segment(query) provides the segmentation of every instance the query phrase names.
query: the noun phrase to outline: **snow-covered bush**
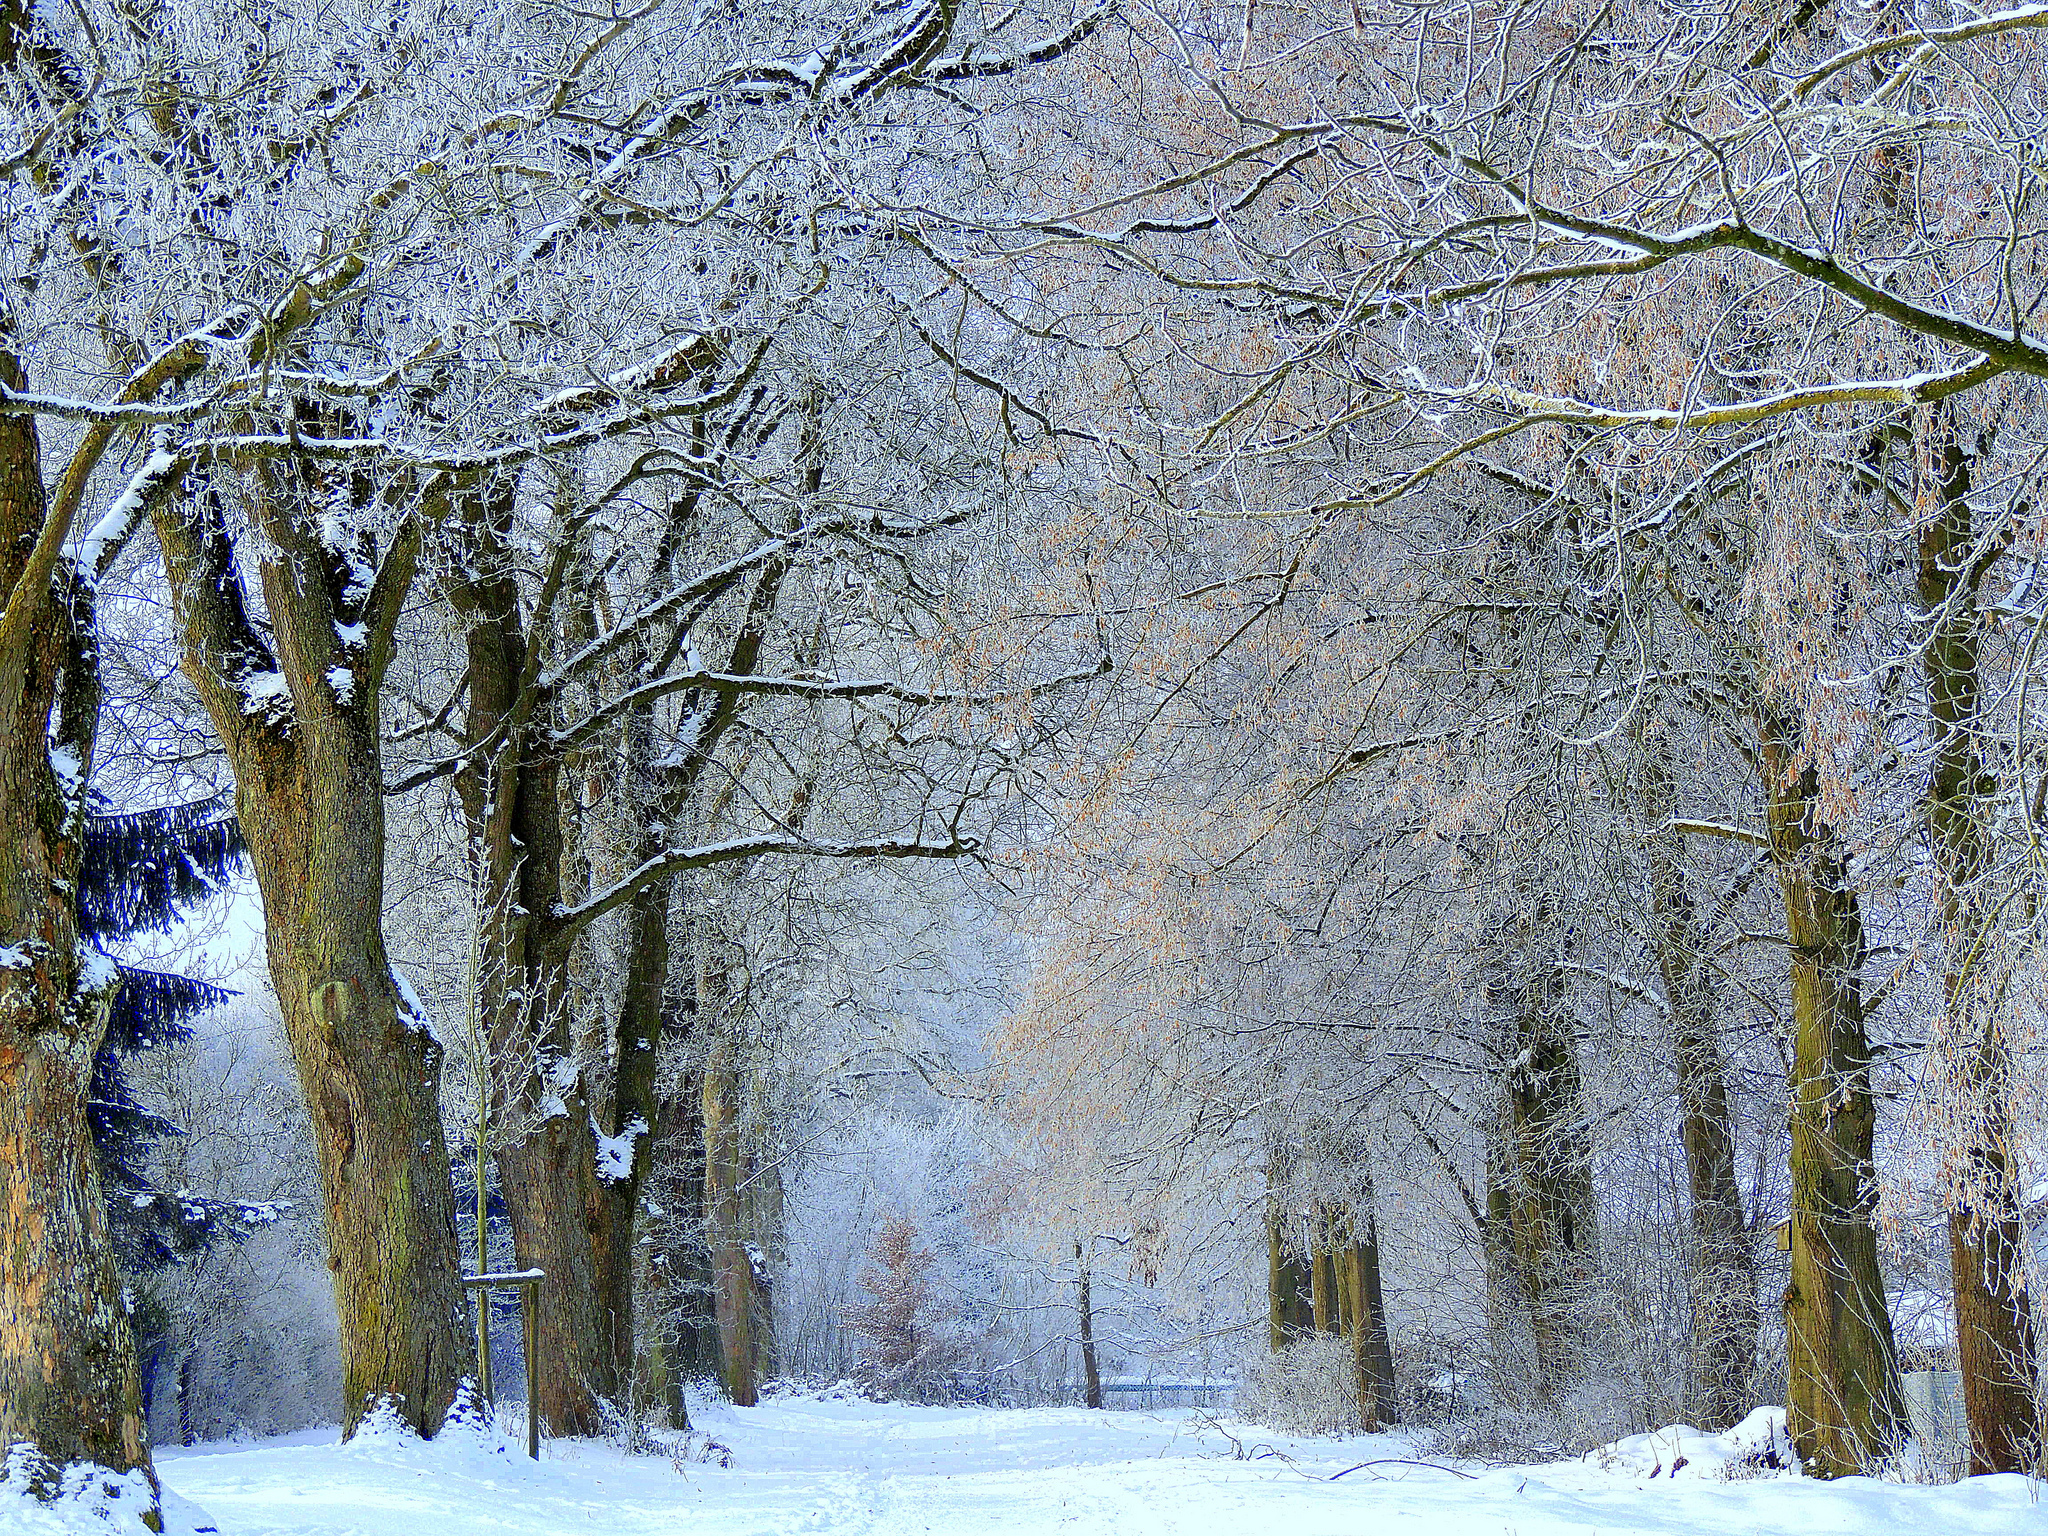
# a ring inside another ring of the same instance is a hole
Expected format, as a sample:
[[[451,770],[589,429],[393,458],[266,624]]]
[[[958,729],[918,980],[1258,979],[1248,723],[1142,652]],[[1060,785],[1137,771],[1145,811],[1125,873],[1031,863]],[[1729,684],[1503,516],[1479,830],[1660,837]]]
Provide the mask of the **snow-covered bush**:
[[[1334,1435],[1358,1432],[1362,1419],[1352,1342],[1342,1335],[1308,1334],[1277,1353],[1265,1353],[1248,1363],[1240,1374],[1235,1408],[1239,1417],[1296,1435]]]

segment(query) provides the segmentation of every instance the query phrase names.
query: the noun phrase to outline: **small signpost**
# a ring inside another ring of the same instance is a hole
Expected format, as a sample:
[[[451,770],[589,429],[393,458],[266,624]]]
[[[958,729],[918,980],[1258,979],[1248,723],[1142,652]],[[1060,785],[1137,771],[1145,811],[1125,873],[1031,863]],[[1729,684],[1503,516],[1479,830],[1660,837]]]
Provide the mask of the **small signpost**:
[[[527,1392],[527,1448],[530,1458],[539,1460],[539,1426],[537,1378],[538,1336],[537,1300],[539,1283],[546,1277],[540,1269],[490,1274],[463,1276],[464,1287],[477,1293],[480,1389],[487,1403],[493,1395],[488,1359],[489,1330],[488,1325],[489,1292],[508,1288],[520,1292],[522,1331],[522,1350]]]

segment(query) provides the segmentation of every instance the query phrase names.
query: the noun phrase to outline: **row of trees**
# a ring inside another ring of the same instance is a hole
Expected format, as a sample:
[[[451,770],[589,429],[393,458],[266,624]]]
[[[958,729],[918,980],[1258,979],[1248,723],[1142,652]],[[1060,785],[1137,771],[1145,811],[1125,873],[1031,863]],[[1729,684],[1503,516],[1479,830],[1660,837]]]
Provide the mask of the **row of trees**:
[[[744,1400],[749,1279],[741,1134],[751,962],[718,920],[729,889],[764,858],[955,858],[1001,822],[1020,753],[1051,728],[1045,700],[1098,670],[1092,627],[1047,624],[1022,647],[982,600],[1003,578],[976,542],[1065,493],[1069,477],[1042,451],[1043,419],[935,309],[944,287],[898,203],[956,203],[1013,150],[962,163],[961,146],[1016,135],[1018,84],[1089,40],[1102,14],[699,7],[293,7],[88,3],[0,9],[8,228],[0,359],[0,802],[3,806],[0,1143],[17,1185],[0,1238],[0,1431],[46,1488],[72,1463],[149,1472],[135,1360],[99,1199],[86,1110],[115,974],[81,961],[79,886],[94,771],[119,765],[164,793],[219,771],[262,899],[266,960],[314,1130],[340,1330],[345,1426],[381,1402],[432,1434],[472,1366],[440,1091],[446,1028],[394,963],[393,902],[454,915],[411,947],[470,956],[452,1015],[472,1024],[481,1132],[522,1263],[545,1269],[541,1413],[562,1433],[589,1431],[634,1370],[634,1237],[653,1138],[695,1143],[728,1379]],[[423,857],[391,888],[393,831],[416,826]]]
[[[791,859],[957,859],[1021,828],[1053,939],[1005,1044],[1022,1151],[1070,1243],[1109,1236],[1143,1274],[1229,1240],[1268,1277],[1271,1338],[1340,1329],[1368,1418],[1394,1400],[1403,1273],[1435,1261],[1489,1338],[1498,1397],[1551,1413],[1603,1370],[1595,1304],[1653,1318],[1658,1234],[1682,1226],[1683,1403],[1702,1422],[1737,1417],[1759,1383],[1759,1226],[1789,1210],[1785,1391],[1802,1460],[1825,1476],[1865,1468],[1903,1433],[1880,1241],[1886,1165],[1943,1208],[1977,1467],[2014,1469],[2038,1455],[2037,1364],[2023,1273],[2044,767],[2035,731],[2037,387],[2037,13],[1720,6],[1231,8],[729,7],[290,7],[82,0],[65,10],[0,4],[9,231],[0,348],[0,1156],[22,1173],[1,1236],[0,1433],[57,1466],[148,1467],[86,1111],[118,975],[80,959],[94,774],[180,802],[223,778],[263,903],[266,958],[316,1139],[349,1426],[379,1399],[431,1434],[471,1366],[441,1070],[460,1050],[480,1222],[494,1180],[521,1264],[545,1270],[541,1412],[561,1432],[591,1431],[637,1376],[674,1380],[709,1353],[739,1402],[762,1366],[778,1176],[762,1037],[806,944],[771,909]],[[703,1225],[641,1268],[655,1206]],[[1450,1220],[1392,1221],[1389,1202],[1447,1200]],[[716,1298],[710,1334],[683,1326],[698,1288]]]
[[[1639,1135],[1673,1146],[1682,1168],[1685,1381],[1666,1406],[1719,1426],[1757,1400],[1760,1231],[1790,1213],[1783,1366],[1793,1439],[1808,1470],[1832,1477],[1881,1462],[1907,1435],[1879,1239],[1920,1187],[1943,1214],[1975,1471],[2021,1470],[2040,1456],[2037,1355],[2023,1223],[2039,1133],[2039,603],[2042,348],[2028,330],[2043,293],[2034,175],[2041,19],[2030,10],[1642,5],[1573,8],[1357,6],[1346,16],[1246,9],[1232,27],[1161,26],[1184,63],[1186,125],[1156,168],[1083,217],[1027,221],[1018,263],[1114,262],[1173,322],[1163,346],[1127,331],[1112,344],[1144,417],[1119,425],[1123,590],[1151,616],[1135,657],[1157,686],[1119,699],[1058,880],[1064,935],[1011,1042],[1046,1103],[1087,1099],[1131,1128],[1098,1167],[1163,1201],[1221,1155],[1264,1176],[1277,1340],[1333,1252],[1330,1215],[1374,1166],[1453,1197],[1474,1251],[1463,1291],[1515,1396],[1548,1407],[1617,1365],[1594,1347],[1655,1206]]]

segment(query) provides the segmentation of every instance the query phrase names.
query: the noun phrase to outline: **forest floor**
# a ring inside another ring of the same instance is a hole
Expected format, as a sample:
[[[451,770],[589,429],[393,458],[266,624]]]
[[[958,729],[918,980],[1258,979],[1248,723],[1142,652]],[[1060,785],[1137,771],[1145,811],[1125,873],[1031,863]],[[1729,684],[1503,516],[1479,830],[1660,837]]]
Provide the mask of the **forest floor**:
[[[1781,1474],[1729,1481],[1702,1440],[1676,1477],[1666,1467],[1677,1455],[1640,1437],[1615,1455],[1511,1469],[1398,1465],[1420,1453],[1400,1435],[1301,1441],[1230,1423],[1218,1429],[1203,1414],[928,1408],[782,1396],[751,1410],[706,1409],[697,1427],[726,1450],[728,1465],[623,1453],[599,1441],[550,1442],[534,1464],[515,1438],[453,1433],[431,1444],[376,1431],[338,1445],[331,1430],[269,1440],[160,1449],[156,1460],[165,1489],[183,1499],[170,1524],[233,1536],[916,1536],[1011,1536],[1054,1531],[1125,1536],[1550,1536],[1637,1533],[1983,1536],[2048,1528],[2040,1485],[2012,1476],[1934,1487],[1853,1478],[1827,1485]]]

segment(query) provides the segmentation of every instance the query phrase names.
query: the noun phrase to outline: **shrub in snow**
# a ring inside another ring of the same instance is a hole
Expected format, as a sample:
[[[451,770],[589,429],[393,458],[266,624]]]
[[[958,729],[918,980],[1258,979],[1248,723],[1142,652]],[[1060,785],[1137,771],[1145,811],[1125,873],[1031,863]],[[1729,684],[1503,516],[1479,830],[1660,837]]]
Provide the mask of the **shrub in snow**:
[[[1235,1401],[1238,1417],[1295,1435],[1338,1435],[1358,1432],[1363,1422],[1352,1342],[1341,1335],[1309,1334],[1276,1353],[1263,1353],[1241,1369]]]
[[[866,1393],[875,1398],[926,1401],[945,1395],[945,1385],[966,1352],[951,1318],[944,1312],[930,1287],[935,1253],[919,1245],[917,1228],[905,1218],[893,1217],[881,1224],[868,1252],[870,1262],[858,1279],[871,1300],[848,1307],[844,1314],[845,1327],[861,1341],[855,1374]]]

